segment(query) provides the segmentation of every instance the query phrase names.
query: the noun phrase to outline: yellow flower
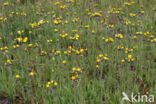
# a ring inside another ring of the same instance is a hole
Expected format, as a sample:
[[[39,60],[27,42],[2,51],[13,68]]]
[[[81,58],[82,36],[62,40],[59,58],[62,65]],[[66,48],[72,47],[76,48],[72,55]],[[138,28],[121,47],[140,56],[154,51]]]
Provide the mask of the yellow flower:
[[[19,41],[17,42],[21,42],[22,40],[22,38],[20,37],[16,39]]]
[[[137,15],[134,13],[130,13],[130,15],[129,13],[130,17],[135,17]]]
[[[11,60],[7,60],[7,63],[11,63]]]
[[[81,53],[77,50],[76,49],[76,54],[79,55]]]
[[[110,39],[105,39],[105,42],[108,42],[109,40]]]
[[[2,4],[5,6],[9,6],[7,5],[10,3],[6,2]]]
[[[99,65],[96,65],[96,68],[99,68]]]
[[[15,76],[17,80],[18,79],[21,77],[18,75]]]
[[[38,47],[39,46],[38,43],[35,43],[35,47]]]
[[[79,68],[76,70],[79,72],[82,70]]]
[[[46,83],[49,85],[52,83],[50,82]]]
[[[137,39],[137,36],[133,36],[133,39]]]
[[[121,34],[119,36],[121,40],[123,37],[123,35]]]
[[[31,47],[32,45],[33,44],[28,44],[28,47]]]
[[[60,23],[56,20],[54,20],[54,24],[56,24],[56,25]]]
[[[53,40],[47,40],[48,44],[49,43],[53,42]]]
[[[68,24],[68,22],[69,21],[65,20],[65,23]]]
[[[100,61],[100,59],[97,59],[97,63],[101,62]]]
[[[66,64],[66,60],[63,60],[62,63],[65,64]]]
[[[61,5],[60,8],[62,9],[66,8],[66,5]]]
[[[99,54],[100,59],[102,56],[103,58],[103,54]]]
[[[105,37],[102,37],[102,40],[105,40]]]
[[[13,45],[13,48],[16,48],[16,45]]]
[[[56,51],[57,54],[60,54],[62,52],[60,51]]]
[[[64,50],[64,54],[67,54],[69,52],[65,51]]]
[[[56,82],[53,84],[56,86],[59,84]]]
[[[52,83],[55,81],[51,80],[51,84]]]
[[[22,0],[17,0],[17,2],[20,2]]]
[[[49,84],[47,84],[46,87],[49,88]]]
[[[143,34],[143,32],[140,32],[140,34]]]
[[[5,65],[10,65],[11,64],[11,60],[7,60],[5,63]]]
[[[141,11],[142,14],[144,14],[144,11]]]
[[[73,72],[75,72],[76,68],[74,67],[72,68]]]
[[[72,80],[75,80],[75,76],[72,76]]]
[[[120,61],[123,63],[126,61],[123,59]]]
[[[147,90],[146,94],[148,95],[149,93]]]
[[[93,12],[91,16],[100,16],[101,18],[102,14],[101,16],[100,12],[95,12],[94,14]]]
[[[54,29],[54,32],[58,32],[58,29]]]
[[[113,28],[114,26],[115,25],[110,25],[107,27]]]
[[[110,37],[109,40],[112,42],[114,42],[114,39]]]
[[[79,35],[77,33],[75,36],[76,41],[77,40],[79,39]]]
[[[28,39],[28,37],[25,37],[23,40],[24,43],[26,43]]]
[[[85,49],[80,49],[81,54],[84,50]]]
[[[31,32],[33,31],[29,31],[29,34],[33,33]]]
[[[22,33],[19,29],[17,32],[20,36]]]
[[[132,55],[128,55],[128,59],[131,59],[132,57]]]
[[[145,37],[147,34],[148,33],[144,33]]]
[[[88,28],[89,28],[89,25],[86,25],[83,27]]]
[[[105,59],[106,61],[110,59],[108,57],[104,57],[104,61]]]
[[[95,33],[95,31],[93,30],[90,32]]]
[[[34,72],[30,72],[29,74],[30,76],[34,76]]]
[[[17,48],[21,46],[19,45],[18,43],[16,46]]]
[[[59,2],[55,2],[54,5],[59,5],[61,3]],[[53,12],[54,12],[54,11],[53,10]]]

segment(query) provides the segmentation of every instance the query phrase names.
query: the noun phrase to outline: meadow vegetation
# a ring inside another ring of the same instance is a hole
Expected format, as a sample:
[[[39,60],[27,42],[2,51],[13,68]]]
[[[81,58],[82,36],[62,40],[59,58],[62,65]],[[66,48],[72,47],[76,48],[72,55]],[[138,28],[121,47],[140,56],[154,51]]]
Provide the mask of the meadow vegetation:
[[[122,92],[126,92],[127,94],[131,94],[131,92],[149,95],[150,94],[156,95],[156,4],[155,0],[74,0],[0,0],[0,103],[8,101],[12,104],[120,104],[122,96]],[[125,101],[125,104],[130,104],[130,103]],[[140,104],[147,104],[145,102]],[[133,103],[137,104],[141,103]]]

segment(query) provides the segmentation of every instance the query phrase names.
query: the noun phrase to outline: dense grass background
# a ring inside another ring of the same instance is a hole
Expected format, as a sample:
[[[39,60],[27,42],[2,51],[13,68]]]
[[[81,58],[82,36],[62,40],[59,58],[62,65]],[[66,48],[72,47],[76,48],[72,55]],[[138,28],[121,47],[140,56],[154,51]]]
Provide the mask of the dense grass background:
[[[156,50],[156,4],[155,0],[134,0],[134,2],[129,0],[58,0],[0,0],[0,79],[0,96],[1,102],[7,99],[14,104],[120,104],[122,96],[122,92],[126,92],[130,96],[131,92],[143,94],[151,94],[156,95]],[[73,67],[82,69],[78,73],[72,71]],[[53,80],[54,84],[47,84]],[[146,104],[146,102],[142,103],[133,103],[136,104]],[[130,103],[125,101],[125,104],[130,104]]]

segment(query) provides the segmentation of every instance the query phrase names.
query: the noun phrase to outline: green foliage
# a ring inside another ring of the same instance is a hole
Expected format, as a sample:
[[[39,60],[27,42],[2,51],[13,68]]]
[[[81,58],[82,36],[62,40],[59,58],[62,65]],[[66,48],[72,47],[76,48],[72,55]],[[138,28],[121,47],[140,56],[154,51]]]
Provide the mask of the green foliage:
[[[122,98],[122,92],[129,94],[132,92],[136,93],[140,92],[140,94],[156,94],[155,76],[156,70],[156,46],[155,48],[156,42],[156,17],[156,3],[152,0],[131,1],[119,0],[16,0],[1,0],[0,3],[0,81],[0,104],[1,102],[1,94],[11,100],[11,104],[119,104]],[[129,104],[126,100],[125,103]]]

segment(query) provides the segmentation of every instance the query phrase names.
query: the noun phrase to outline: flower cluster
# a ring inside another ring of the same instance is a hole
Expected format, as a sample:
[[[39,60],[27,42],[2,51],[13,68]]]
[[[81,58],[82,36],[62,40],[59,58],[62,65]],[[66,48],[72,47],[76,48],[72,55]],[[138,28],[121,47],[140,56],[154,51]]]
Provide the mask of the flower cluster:
[[[6,22],[7,21],[7,17],[0,17],[0,21],[2,22]]]
[[[123,39],[123,35],[121,34],[115,34],[115,37],[121,39]]]
[[[8,59],[5,63],[5,65],[11,65],[11,63],[12,65],[11,60]]]
[[[58,83],[56,81],[52,80],[50,81],[48,81],[46,85],[46,88],[54,88],[58,86]]]
[[[82,70],[79,68],[77,68],[73,67],[72,70],[72,75],[71,79],[73,80],[77,80],[79,77],[80,73],[82,73]]]
[[[102,63],[108,61],[109,59],[107,54],[103,55],[104,54],[99,54],[96,58],[96,64],[97,62],[96,67],[98,69]]]
[[[110,42],[108,43],[113,43],[114,41],[115,40],[111,37],[108,38],[102,37],[102,41],[103,39],[106,43]]]
[[[0,51],[8,52],[8,47],[6,46],[2,47],[1,46]]]
[[[129,6],[135,3],[136,2],[132,1],[130,2],[125,2],[123,3],[127,6]]]

